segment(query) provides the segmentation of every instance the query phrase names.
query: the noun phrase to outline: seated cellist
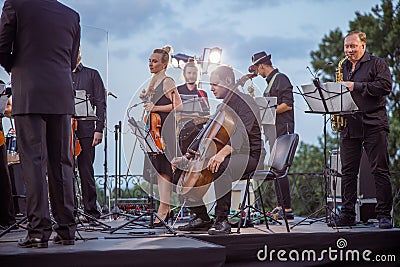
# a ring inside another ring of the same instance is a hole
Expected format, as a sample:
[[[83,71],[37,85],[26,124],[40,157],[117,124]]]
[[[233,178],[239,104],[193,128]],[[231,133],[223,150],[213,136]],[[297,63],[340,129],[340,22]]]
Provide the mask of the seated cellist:
[[[259,124],[260,120],[258,107],[254,100],[251,96],[236,91],[227,103],[227,112],[230,112],[236,119],[236,127],[227,144],[208,160],[206,166],[211,172],[213,177],[217,204],[215,209],[216,219],[215,223],[210,219],[203,201],[200,200],[194,203],[187,203],[187,205],[195,215],[191,221],[186,225],[178,227],[178,230],[187,231],[197,231],[208,230],[209,235],[227,234],[231,233],[231,227],[227,220],[230,212],[231,198],[232,182],[241,178],[242,176],[255,170],[258,164],[260,157],[262,148],[262,142],[260,128]],[[235,86],[235,76],[232,68],[228,66],[220,66],[211,73],[210,78],[211,90],[217,99],[224,99],[230,91]],[[183,157],[175,158],[172,162],[174,170],[193,156],[193,151],[197,151],[200,144],[195,140],[189,148],[187,153]]]

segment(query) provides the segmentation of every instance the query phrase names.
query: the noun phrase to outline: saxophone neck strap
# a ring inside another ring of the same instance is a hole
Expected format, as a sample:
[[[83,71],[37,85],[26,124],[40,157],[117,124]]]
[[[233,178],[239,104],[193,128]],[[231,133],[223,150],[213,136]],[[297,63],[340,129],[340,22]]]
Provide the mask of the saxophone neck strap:
[[[279,73],[280,72],[278,72],[274,74],[272,78],[268,84],[268,85],[264,92],[264,95],[267,95],[269,92],[274,82],[276,77]]]

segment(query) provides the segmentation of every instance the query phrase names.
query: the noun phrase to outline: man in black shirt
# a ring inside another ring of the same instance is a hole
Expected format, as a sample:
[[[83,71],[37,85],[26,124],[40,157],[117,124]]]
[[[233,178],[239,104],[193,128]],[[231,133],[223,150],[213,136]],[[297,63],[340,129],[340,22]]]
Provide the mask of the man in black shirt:
[[[200,97],[202,101],[200,102],[202,107],[202,110],[206,112],[209,111],[209,106],[207,94],[204,90],[202,90],[197,87],[198,75],[198,68],[195,62],[191,61],[187,62],[189,63],[186,63],[183,69],[183,75],[185,80],[185,84],[183,84],[177,87],[178,91],[180,95],[194,95]]]
[[[342,168],[342,211],[338,218],[331,222],[328,226],[351,226],[356,224],[355,217],[355,205],[357,198],[357,179],[363,147],[365,149],[375,181],[377,201],[376,211],[379,222],[379,227],[384,229],[392,228],[391,211],[393,202],[391,181],[389,172],[388,139],[389,126],[386,108],[386,96],[392,91],[392,80],[389,68],[383,59],[372,55],[366,52],[366,34],[359,31],[352,31],[344,38],[344,51],[348,58],[342,65],[344,79],[353,99],[361,112],[354,115],[346,116],[346,126],[340,134],[340,149]]]
[[[198,67],[194,61],[190,61],[186,63],[183,69],[183,75],[186,83],[179,86],[178,85],[177,89],[183,101],[185,95],[190,96],[196,96],[200,98],[200,104],[202,109],[202,113],[197,115],[209,115],[209,106],[207,93],[197,87],[198,75]],[[182,118],[179,121],[179,125],[183,125],[182,126],[179,133],[179,146],[182,154],[185,154],[189,145],[203,127],[204,123],[196,123],[195,124],[196,120],[190,118],[190,114],[183,114],[182,113]],[[183,116],[187,115],[187,118],[183,117]]]
[[[208,231],[209,235],[228,234],[231,232],[231,227],[227,220],[230,211],[232,182],[255,170],[258,164],[260,158],[262,147],[261,133],[259,124],[260,120],[258,107],[252,97],[246,94],[236,91],[230,100],[227,104],[227,110],[236,120],[236,128],[228,143],[213,156],[208,160],[206,168],[210,170],[213,175],[217,204],[215,210],[216,218],[216,222]],[[226,100],[226,96],[230,93],[235,84],[235,77],[232,68],[227,66],[221,66],[212,72],[210,78],[211,90],[217,98]],[[186,225],[180,227],[177,229],[185,231],[206,230],[211,227],[212,222],[207,213],[205,205],[199,200],[200,205],[192,207],[191,211],[197,215]],[[172,163],[174,167],[184,158],[190,158],[194,156],[188,153],[181,158],[174,159]],[[196,139],[189,148],[189,151],[198,151],[199,142]]]
[[[95,147],[102,142],[106,108],[105,93],[105,89],[101,78],[98,71],[84,66],[81,62],[81,56],[79,53],[78,64],[72,75],[74,90],[85,90],[87,95],[89,96],[90,104],[96,108],[96,112],[97,120],[79,120],[76,135],[78,138],[82,150],[77,159],[78,167],[81,183],[84,211],[95,218],[100,218],[100,212],[97,208],[97,196],[93,165],[95,157]]]
[[[293,105],[294,101],[293,96],[293,87],[288,77],[284,74],[280,73],[278,69],[272,66],[271,55],[267,55],[265,51],[254,54],[252,57],[252,68],[261,76],[266,79],[268,86],[264,92],[264,97],[277,97],[276,116],[276,120],[275,125],[264,125],[264,133],[266,138],[269,142],[270,151],[277,137],[282,135],[294,133],[294,112]],[[282,207],[284,207],[287,219],[294,219],[294,214],[291,205],[290,185],[288,175],[278,180],[282,193],[283,199],[280,199],[280,194],[277,193],[277,207],[271,212],[278,214],[278,218],[283,218],[283,214]],[[278,189],[275,183],[275,191],[277,192]]]

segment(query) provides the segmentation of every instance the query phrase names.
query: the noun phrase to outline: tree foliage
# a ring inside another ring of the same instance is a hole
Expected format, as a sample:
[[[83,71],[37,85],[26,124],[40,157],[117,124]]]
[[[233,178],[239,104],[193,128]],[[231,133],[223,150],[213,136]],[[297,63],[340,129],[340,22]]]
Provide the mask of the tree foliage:
[[[308,172],[313,173],[322,173],[324,170],[324,163],[325,159],[328,168],[329,162],[331,152],[338,149],[338,142],[337,135],[333,134],[327,130],[326,141],[324,136],[318,138],[318,145],[311,145],[300,141],[297,151],[293,164],[291,168],[291,172],[298,173]],[[326,157],[324,157],[324,147],[325,149]]]

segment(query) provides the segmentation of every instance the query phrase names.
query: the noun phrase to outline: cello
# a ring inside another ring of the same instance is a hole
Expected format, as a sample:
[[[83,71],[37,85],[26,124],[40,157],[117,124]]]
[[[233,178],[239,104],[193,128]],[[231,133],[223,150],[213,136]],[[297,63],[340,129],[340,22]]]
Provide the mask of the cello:
[[[234,114],[226,110],[227,104],[235,93],[239,86],[243,86],[246,82],[257,75],[251,74],[247,74],[240,78],[225,97],[221,105],[219,105],[216,111],[192,143],[199,143],[198,147],[195,151],[189,146],[188,153],[192,155],[184,171],[182,172],[178,181],[176,190],[177,194],[182,196],[190,200],[195,201],[201,199],[208,189],[213,179],[213,173],[207,168],[207,164],[210,158],[220,151],[229,141],[236,128],[236,124],[237,120]]]

